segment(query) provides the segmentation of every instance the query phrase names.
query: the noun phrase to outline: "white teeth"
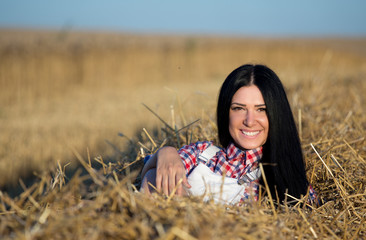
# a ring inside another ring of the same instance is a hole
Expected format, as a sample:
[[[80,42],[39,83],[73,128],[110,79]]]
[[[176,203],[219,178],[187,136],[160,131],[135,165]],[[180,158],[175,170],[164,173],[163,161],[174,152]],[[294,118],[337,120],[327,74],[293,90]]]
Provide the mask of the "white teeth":
[[[253,136],[258,134],[260,132],[258,131],[252,132],[248,132],[242,131],[242,133],[248,136]]]

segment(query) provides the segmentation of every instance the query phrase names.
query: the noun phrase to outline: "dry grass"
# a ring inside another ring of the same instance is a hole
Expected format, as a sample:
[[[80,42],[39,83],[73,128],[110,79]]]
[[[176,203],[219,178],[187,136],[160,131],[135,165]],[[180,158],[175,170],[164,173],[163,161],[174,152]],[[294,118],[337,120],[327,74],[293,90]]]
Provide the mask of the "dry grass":
[[[269,199],[263,195],[258,203],[250,203],[246,206],[236,207],[226,207],[210,203],[204,204],[198,199],[177,198],[155,195],[150,198],[136,192],[134,182],[138,184],[138,170],[141,165],[142,152],[152,152],[162,144],[166,143],[179,145],[188,143],[202,138],[215,139],[213,119],[207,118],[176,133],[173,128],[162,124],[162,131],[157,136],[144,130],[139,142],[132,144],[137,154],[133,159],[132,154],[122,153],[128,157],[117,163],[108,163],[99,158],[97,160],[103,167],[99,170],[92,168],[90,159],[83,159],[76,151],[75,154],[87,172],[83,175],[77,172],[68,183],[64,183],[64,168],[60,165],[52,175],[43,174],[36,183],[22,193],[19,197],[11,198],[5,193],[1,193],[0,198],[2,203],[0,233],[5,237],[20,239],[41,239],[45,238],[60,239],[78,239],[82,238],[101,239],[280,239],[364,239],[366,232],[366,190],[365,186],[366,158],[364,133],[363,128],[366,122],[365,116],[358,111],[331,119],[333,124],[310,124],[316,122],[311,115],[319,116],[318,121],[329,121],[323,107],[328,106],[333,113],[332,107],[324,102],[314,105],[304,103],[311,111],[302,113],[303,132],[309,132],[303,138],[309,178],[324,203],[319,207],[297,205],[293,206],[280,205],[274,210]],[[331,85],[328,90],[334,90],[342,85]],[[324,132],[319,126],[326,126]],[[343,101],[339,97],[338,104]]]
[[[295,239],[364,239],[366,232],[366,178],[365,116],[366,68],[365,40],[268,40],[191,37],[132,36],[111,34],[26,33],[3,30],[0,35],[0,133],[0,183],[13,182],[31,170],[38,171],[38,178],[33,185],[20,184],[23,188],[22,194],[12,198],[7,191],[0,192],[0,234],[2,238],[31,239],[51,238],[132,239]],[[211,204],[203,204],[197,199],[179,199],[160,196],[148,198],[135,192],[133,182],[139,184],[138,171],[141,166],[141,147],[146,152],[155,150],[153,143],[142,129],[146,128],[157,146],[168,143],[178,145],[199,139],[215,139],[214,111],[217,91],[225,76],[235,67],[246,62],[264,62],[278,72],[287,89],[290,102],[299,127],[310,181],[325,203],[317,208],[280,206],[273,210],[268,199],[264,195],[259,202],[243,207],[224,207]],[[170,125],[180,128],[199,118],[199,122],[177,133],[170,131],[140,103],[145,103]],[[65,179],[65,165],[70,162],[84,165],[83,172],[76,172],[70,180]],[[131,142],[116,135],[120,131],[132,138]],[[104,142],[104,138],[115,145],[115,149]],[[90,149],[90,159],[85,148]],[[90,166],[104,166],[96,169]],[[169,91],[165,86],[178,92]],[[174,107],[173,115],[170,106]]]

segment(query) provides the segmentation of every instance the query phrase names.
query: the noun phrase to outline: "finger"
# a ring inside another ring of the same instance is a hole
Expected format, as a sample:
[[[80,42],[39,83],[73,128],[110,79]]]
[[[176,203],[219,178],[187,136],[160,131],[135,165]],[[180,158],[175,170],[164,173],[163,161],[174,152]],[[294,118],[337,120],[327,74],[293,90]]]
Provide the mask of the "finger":
[[[169,195],[173,192],[176,186],[176,176],[172,175],[174,176],[170,176],[168,181]]]
[[[169,195],[169,181],[168,183],[169,179],[169,176],[165,176],[162,180],[162,188],[163,192],[165,195]]]
[[[191,185],[189,183],[187,178],[185,177],[187,176],[184,176],[182,184],[187,188],[191,188]]]
[[[162,174],[158,174],[160,173],[158,171],[156,174],[156,184],[157,192],[160,193],[162,189],[162,183],[163,177],[162,179]]]
[[[176,180],[175,178],[176,182],[177,189],[176,194],[176,195],[181,196],[182,196],[183,186],[182,187],[182,182],[180,182],[182,178],[179,178],[177,174],[176,176]]]
[[[182,182],[182,189],[183,187],[182,195],[184,196],[188,196],[190,195],[190,191],[188,190],[192,187],[191,186],[189,183],[187,178],[186,177],[185,175],[184,178]]]

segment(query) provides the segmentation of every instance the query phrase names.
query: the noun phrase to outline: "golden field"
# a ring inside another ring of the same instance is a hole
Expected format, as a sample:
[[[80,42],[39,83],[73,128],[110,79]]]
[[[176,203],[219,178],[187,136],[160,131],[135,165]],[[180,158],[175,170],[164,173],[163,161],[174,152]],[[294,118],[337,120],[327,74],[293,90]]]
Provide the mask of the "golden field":
[[[52,238],[139,239],[159,238],[164,239],[281,239],[285,238],[362,239],[366,233],[366,178],[365,110],[366,76],[366,39],[257,39],[240,37],[139,35],[111,33],[20,31],[2,29],[0,33],[0,183],[2,190],[0,194],[0,233],[9,238],[30,239]],[[215,138],[214,117],[217,93],[222,82],[233,69],[245,63],[260,63],[268,65],[279,75],[286,88],[300,132],[310,181],[326,204],[311,211],[307,208],[271,207],[270,200],[265,197],[250,208],[224,208],[209,204],[204,206],[198,201],[165,198],[160,196],[150,199],[133,192],[131,185],[138,173],[133,171],[141,166],[141,147],[147,152],[157,149],[142,128],[146,129],[158,145],[164,143],[164,137],[177,146],[193,140]],[[85,166],[94,191],[86,191],[83,182],[87,177],[76,174],[66,185],[61,185],[64,176],[63,166],[69,163],[75,166],[88,159],[88,152],[92,160],[97,157],[111,163],[98,171]],[[145,104],[171,126],[180,128],[197,119],[201,120],[178,134],[169,132],[157,117],[142,105]],[[19,177],[26,181],[36,179],[35,185],[25,187],[22,195],[16,197],[8,196],[19,183]],[[106,172],[113,176],[113,168],[124,170],[114,177],[105,179]],[[319,152],[322,162],[310,144]],[[129,138],[119,136],[121,132]],[[136,163],[126,167],[136,159]],[[64,231],[56,231],[64,226]]]

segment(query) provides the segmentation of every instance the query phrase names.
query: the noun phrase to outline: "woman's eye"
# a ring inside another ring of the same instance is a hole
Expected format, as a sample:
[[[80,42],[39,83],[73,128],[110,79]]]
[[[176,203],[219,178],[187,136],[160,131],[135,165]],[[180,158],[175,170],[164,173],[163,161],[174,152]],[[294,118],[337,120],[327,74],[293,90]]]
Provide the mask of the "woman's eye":
[[[243,110],[243,108],[241,107],[232,107],[232,110],[235,111]]]
[[[261,112],[266,112],[266,108],[259,108],[258,111]]]

